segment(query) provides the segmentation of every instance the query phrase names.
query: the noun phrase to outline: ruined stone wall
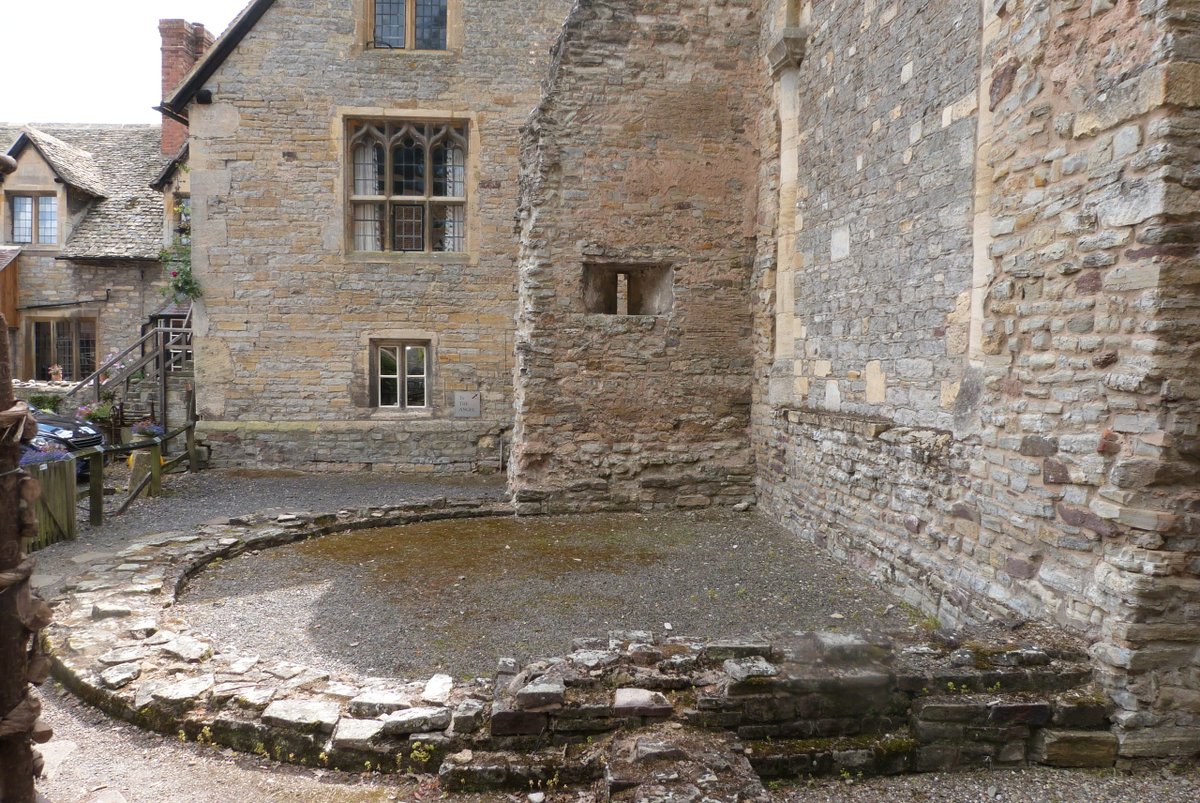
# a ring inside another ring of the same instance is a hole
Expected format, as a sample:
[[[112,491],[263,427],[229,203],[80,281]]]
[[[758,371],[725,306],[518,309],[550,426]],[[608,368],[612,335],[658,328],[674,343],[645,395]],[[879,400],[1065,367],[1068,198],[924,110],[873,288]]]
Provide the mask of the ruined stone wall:
[[[904,4],[814,3],[800,85],[814,117],[801,165],[838,191],[798,203],[794,380],[789,393],[780,359],[760,360],[760,404],[755,408],[761,501],[795,530],[844,554],[947,622],[996,616],[1048,618],[1097,640],[1092,656],[1114,702],[1122,756],[1182,754],[1200,747],[1197,611],[1197,277],[1194,224],[1195,40],[1190,4],[1166,2],[1000,2],[968,7],[905,9]],[[875,60],[870,73],[893,82],[872,111],[869,92],[850,109],[820,94],[822,67],[855,56]],[[837,184],[831,164],[857,158],[862,149],[863,185]],[[868,193],[871,159],[883,160],[890,188]],[[763,275],[763,317],[772,317],[777,296]],[[844,285],[865,302],[857,312],[838,293]],[[894,318],[870,323],[896,299]],[[821,131],[843,131],[844,149]],[[970,78],[979,86],[979,103],[965,89]]]
[[[740,503],[752,493],[748,434],[752,357],[749,295],[753,253],[757,159],[753,142],[757,95],[755,3],[630,2],[578,2],[560,40],[543,100],[528,129],[524,155],[514,451],[510,475],[520,511],[687,506]],[[620,271],[629,274],[629,308],[597,306],[604,282]],[[633,297],[640,270],[653,277],[655,306],[638,308]]]
[[[1101,638],[1093,650],[1101,676],[1117,703],[1123,755],[1183,753],[1200,749],[1200,674],[1195,671],[1200,603],[1196,477],[1200,475],[1196,452],[1198,279],[1194,242],[1194,111],[1197,95],[1194,3],[1125,1],[1101,3],[1007,3],[985,39],[990,118],[980,152],[988,167],[988,271],[979,345],[987,379],[980,414],[983,461],[976,466],[979,511],[999,519],[979,536],[995,537],[989,562],[999,583],[1019,589],[1059,621]],[[1020,569],[1001,573],[1001,560]]]
[[[500,439],[511,423],[512,332],[515,309],[513,217],[516,209],[518,128],[536,104],[554,34],[567,14],[568,0],[520,0],[502,3],[453,3],[449,51],[412,52],[368,48],[367,5],[363,0],[277,0],[207,84],[214,103],[190,106],[195,271],[205,294],[196,311],[196,366],[203,434],[214,444],[214,462],[271,465],[321,464],[329,468],[369,466],[458,472],[500,465]],[[469,132],[467,254],[358,254],[347,243],[346,118],[352,116],[374,119],[466,119]],[[430,409],[398,411],[375,408],[369,397],[369,344],[372,337],[429,340],[433,354]],[[480,394],[480,417],[454,418],[455,391]]]
[[[940,520],[957,500],[976,445],[950,436],[965,369],[972,269],[972,208],[979,51],[979,13],[974,5],[942,4],[921,7],[867,2],[824,2],[805,5],[800,21],[808,37],[800,66],[777,72],[774,102],[760,121],[764,135],[783,144],[763,170],[778,170],[779,180],[762,183],[763,202],[779,209],[775,236],[760,243],[758,384],[754,435],[759,467],[760,503],[799,532],[881,578],[915,604],[936,610],[944,594],[954,592],[947,609],[961,615],[978,584],[973,572],[938,554],[940,545],[954,534],[944,532]],[[762,48],[767,52],[783,34],[785,3],[776,3],[766,18]],[[774,254],[778,239],[791,232],[793,243]]]

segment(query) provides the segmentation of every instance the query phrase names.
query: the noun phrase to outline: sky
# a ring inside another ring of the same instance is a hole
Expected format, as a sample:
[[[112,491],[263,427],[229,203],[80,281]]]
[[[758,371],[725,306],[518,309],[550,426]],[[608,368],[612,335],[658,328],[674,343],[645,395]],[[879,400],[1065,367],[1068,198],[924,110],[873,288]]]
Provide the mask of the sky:
[[[162,117],[151,109],[161,101],[159,19],[180,18],[203,24],[217,36],[250,0],[0,0],[0,123],[154,123]]]

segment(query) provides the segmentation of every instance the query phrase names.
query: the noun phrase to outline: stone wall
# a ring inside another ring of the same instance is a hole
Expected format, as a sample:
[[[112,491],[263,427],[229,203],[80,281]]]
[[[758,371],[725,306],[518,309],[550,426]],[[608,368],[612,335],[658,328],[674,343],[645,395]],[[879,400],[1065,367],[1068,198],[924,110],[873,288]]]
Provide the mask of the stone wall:
[[[1099,675],[1114,700],[1122,756],[1182,754],[1200,748],[1197,611],[1197,283],[1192,182],[1195,91],[1194,18],[1173,2],[1001,2],[974,5],[915,9],[871,2],[815,3],[805,10],[809,41],[798,76],[801,116],[795,249],[790,266],[761,247],[757,335],[762,343],[790,311],[796,348],[759,357],[755,415],[760,501],[798,532],[843,554],[949,624],[998,616],[1048,618],[1093,639]],[[776,309],[787,293],[773,284],[792,269],[795,302]],[[763,154],[786,182],[785,149]]]
[[[752,133],[758,103],[756,67],[749,58],[758,36],[755,3],[605,2],[578,2],[557,45],[544,97],[527,130],[523,159],[514,453],[510,476],[520,511],[737,504],[752,494],[748,435],[751,371],[749,287],[753,259],[756,163]],[[639,283],[652,285],[653,304],[639,304]],[[628,275],[628,306],[622,306],[621,275]]]
[[[516,207],[518,128],[536,103],[553,35],[566,15],[567,0],[524,0],[500,4],[452,3],[451,50],[419,53],[367,48],[366,3],[361,1],[274,2],[208,82],[214,102],[190,106],[195,273],[205,293],[195,312],[198,403],[216,464],[296,465],[318,463],[349,468],[373,465],[416,470],[463,471],[499,464],[499,437],[511,424],[512,333],[515,310],[513,216]],[[465,119],[470,130],[468,165],[468,249],[467,254],[358,254],[347,244],[346,120],[355,115],[370,119]],[[393,411],[372,407],[369,398],[369,343],[372,338],[421,339],[433,345],[431,405],[427,410]],[[480,394],[480,417],[455,419],[455,392]]]

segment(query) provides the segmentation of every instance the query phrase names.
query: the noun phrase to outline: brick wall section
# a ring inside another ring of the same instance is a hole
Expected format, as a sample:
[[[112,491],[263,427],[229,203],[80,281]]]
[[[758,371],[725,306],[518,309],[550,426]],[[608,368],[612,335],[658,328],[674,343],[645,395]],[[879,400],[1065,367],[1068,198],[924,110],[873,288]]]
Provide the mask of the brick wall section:
[[[177,88],[189,71],[214,41],[212,34],[200,23],[193,24],[181,19],[166,19],[158,21],[161,40],[161,90],[164,98]],[[162,154],[173,157],[178,153],[187,139],[188,127],[164,116],[162,127]]]
[[[751,375],[749,288],[753,263],[756,165],[752,141],[757,95],[755,3],[744,0],[719,4],[680,2],[587,2],[577,4],[559,42],[546,92],[529,128],[524,149],[514,452],[510,476],[520,511],[736,504],[752,494],[748,433]],[[589,313],[584,304],[584,272],[586,265],[668,265],[673,272],[674,305],[667,314],[626,316]]]
[[[828,197],[804,207],[804,230],[816,229],[798,270],[796,316],[809,326],[796,363],[822,357],[837,394],[798,380],[787,403],[771,363],[761,359],[756,424],[761,502],[797,531],[841,553],[949,623],[996,616],[1047,617],[1093,638],[1098,673],[1118,707],[1115,717],[1122,756],[1188,754],[1200,747],[1200,675],[1196,674],[1198,593],[1197,526],[1197,281],[1194,172],[1196,38],[1181,4],[1166,2],[1008,2],[985,2],[983,64],[972,65],[981,21],[933,20],[938,11],[922,9],[918,26],[905,28],[905,4],[815,3],[803,87],[819,96],[824,67],[856,50],[875,61],[868,74],[894,77],[885,104],[899,111],[889,143],[865,144],[865,187],[834,184]],[[810,143],[820,145],[822,131],[838,131],[853,148],[867,121],[884,135],[890,117],[814,98]],[[856,332],[837,289],[852,283],[872,316],[907,298],[895,321]],[[885,396],[866,405],[844,357],[868,358],[882,354]],[[973,280],[957,203],[965,176],[977,188]],[[951,169],[921,170],[929,128],[952,137],[959,113],[965,130],[933,159]],[[952,77],[961,69],[983,73],[981,111],[959,97]],[[843,210],[850,223],[849,255],[842,261],[829,259],[837,243],[826,210]],[[924,116],[911,160],[905,138],[910,89]],[[832,141],[809,156],[817,173],[850,156]],[[894,192],[869,193],[870,163],[881,157]],[[954,152],[973,143],[978,122],[978,170]],[[960,314],[972,281],[980,287],[971,317]],[[902,189],[925,180],[935,185],[908,199]],[[923,277],[927,287],[905,297],[905,281]],[[898,31],[873,44],[885,16]],[[871,253],[891,253],[899,263],[875,264]],[[763,315],[775,298],[764,275]],[[897,385],[885,361],[894,348]],[[808,279],[825,293],[808,293]]]
[[[279,1],[272,6],[208,83],[214,103],[190,107],[195,270],[205,295],[196,309],[196,371],[203,430],[214,442],[215,462],[275,465],[375,466],[427,471],[465,471],[499,464],[499,439],[512,420],[512,336],[515,310],[513,217],[516,209],[518,130],[537,101],[554,35],[566,16],[567,0],[521,0],[499,4],[462,3],[464,44],[461,51],[418,54],[365,48],[364,3],[336,0],[303,3]],[[345,232],[343,122],[349,108],[369,116],[398,116],[399,109],[474,115],[472,149],[468,162],[474,195],[469,220],[473,240],[468,258],[455,255],[360,257],[348,254]],[[423,332],[435,339],[431,412],[397,413],[369,406],[366,336],[395,330]],[[454,420],[451,407],[456,389],[482,393],[482,418]]]

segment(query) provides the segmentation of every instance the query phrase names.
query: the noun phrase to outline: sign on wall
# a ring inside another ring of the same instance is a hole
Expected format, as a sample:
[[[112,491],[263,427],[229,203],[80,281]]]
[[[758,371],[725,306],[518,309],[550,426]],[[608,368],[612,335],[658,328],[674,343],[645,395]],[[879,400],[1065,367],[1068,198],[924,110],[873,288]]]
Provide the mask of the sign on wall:
[[[453,416],[456,418],[481,418],[481,393],[477,391],[473,392],[469,391],[455,391],[454,396],[454,405]]]

